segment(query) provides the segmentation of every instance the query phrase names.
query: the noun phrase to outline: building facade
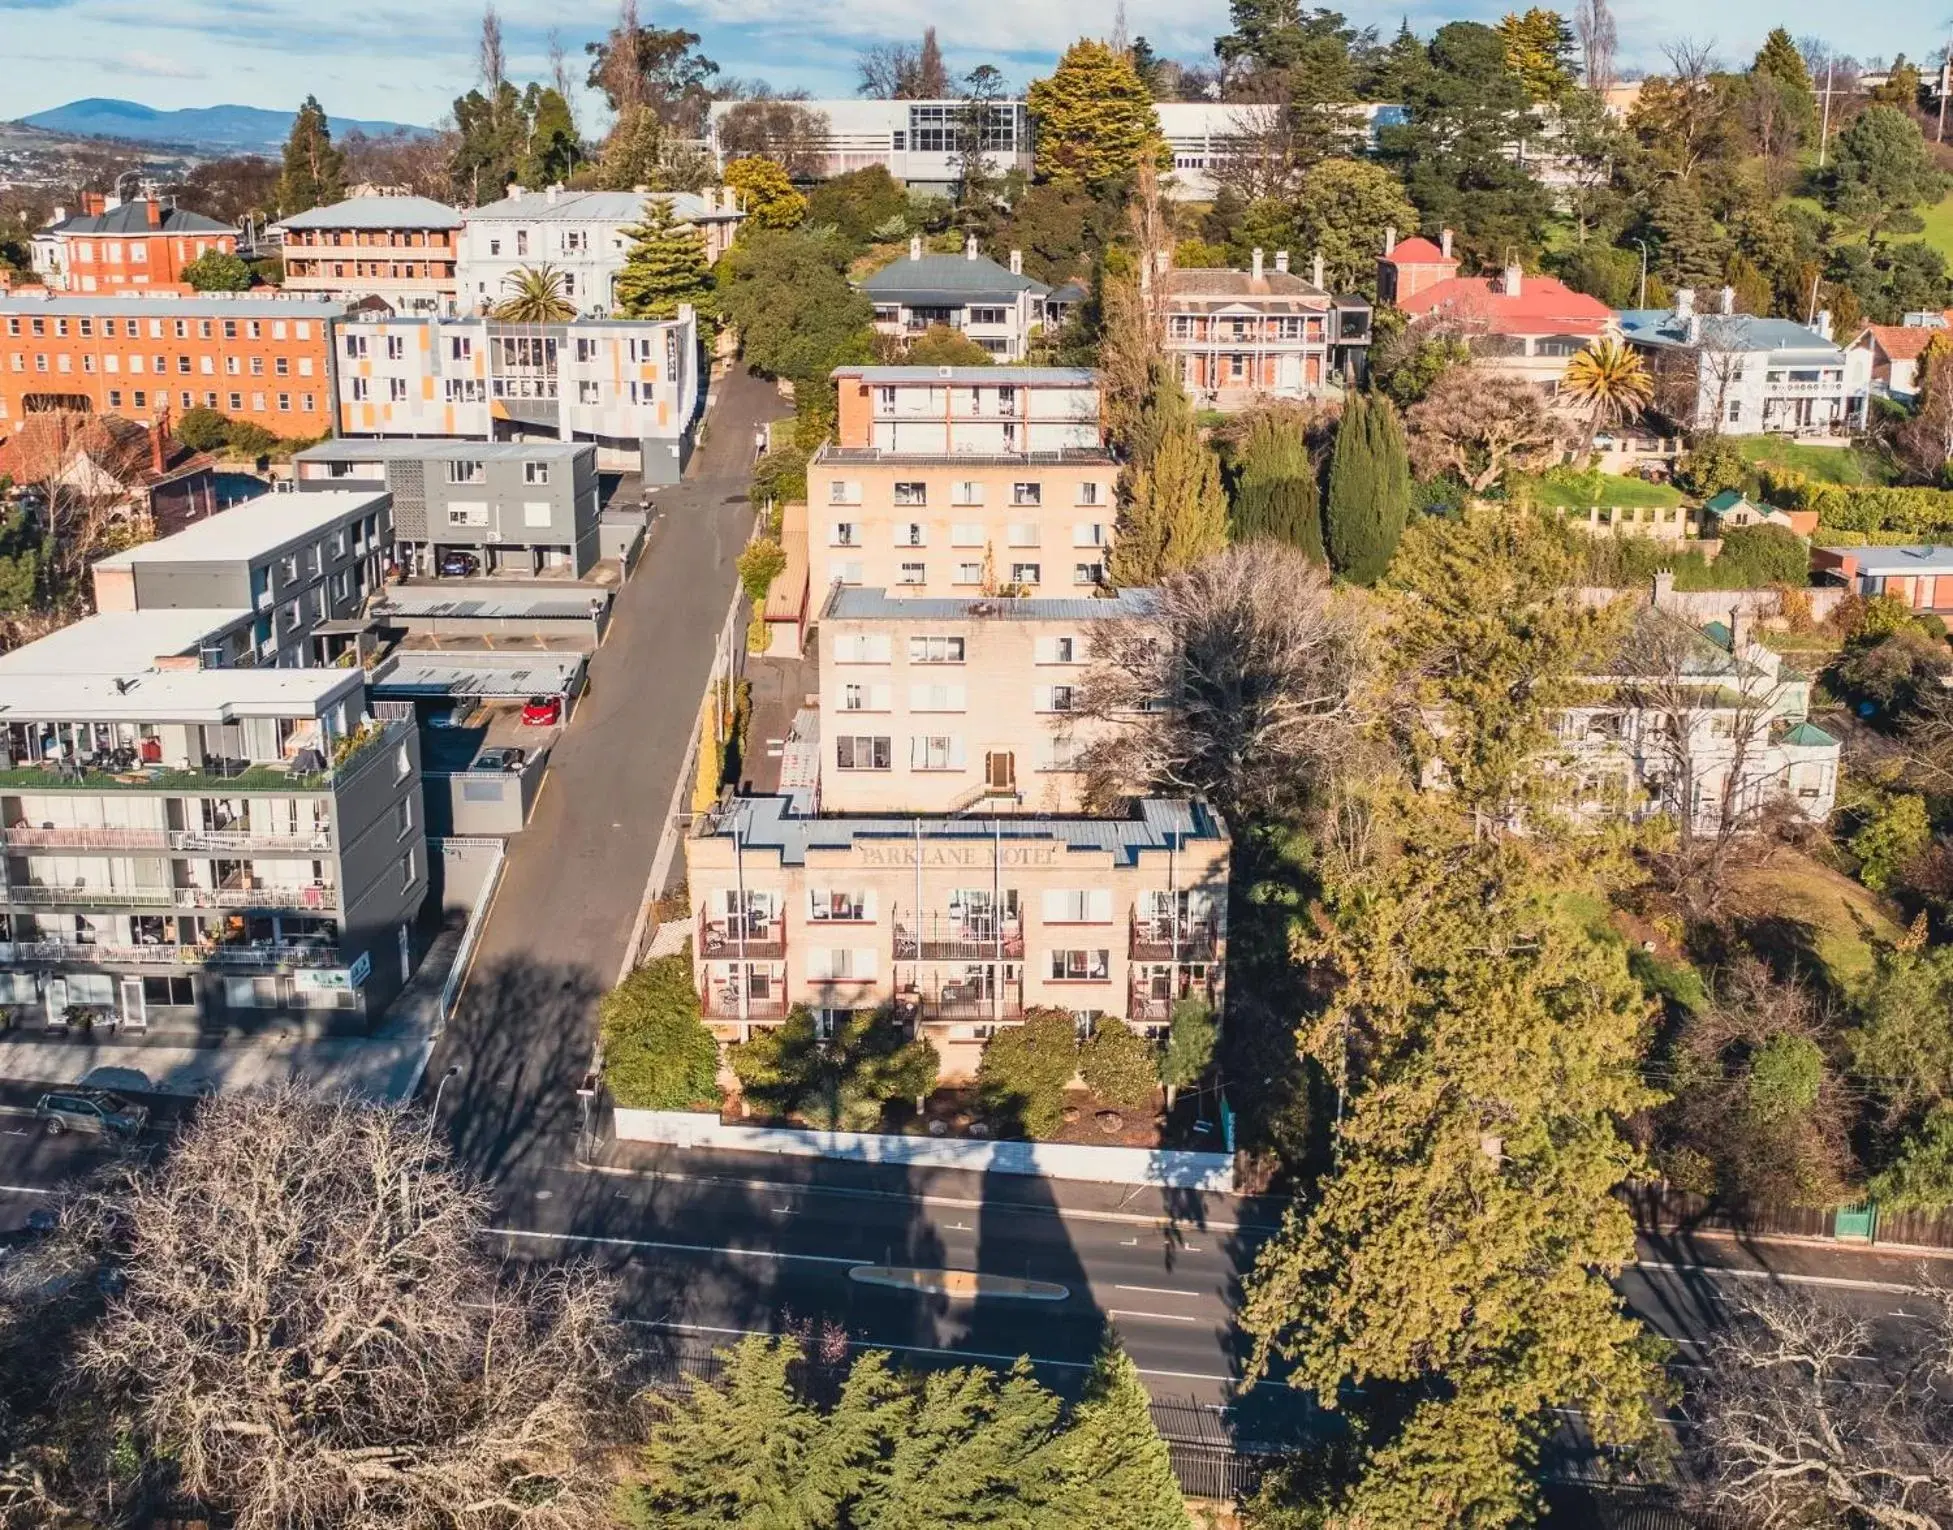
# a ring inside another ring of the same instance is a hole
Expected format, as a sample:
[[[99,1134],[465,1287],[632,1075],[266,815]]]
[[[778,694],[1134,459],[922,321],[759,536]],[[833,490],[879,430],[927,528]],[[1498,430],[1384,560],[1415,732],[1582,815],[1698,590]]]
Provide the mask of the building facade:
[[[438,576],[446,555],[460,551],[473,559],[480,574],[555,574],[580,579],[599,561],[601,495],[595,445],[544,441],[505,443],[470,441],[344,439],[325,442],[294,456],[294,477],[299,491],[385,490],[391,500],[392,560],[409,574]]]
[[[835,438],[819,448],[808,468],[807,565],[816,602],[834,584],[885,589],[894,594],[969,598],[1011,591],[1029,595],[1090,594],[1103,584],[1114,527],[1118,464],[1103,445],[1096,377],[1083,369],[867,367],[838,369],[839,411]]]
[[[1269,399],[1298,400],[1328,396],[1363,377],[1371,334],[1372,306],[1362,298],[1333,298],[1322,286],[1321,259],[1316,259],[1312,281],[1290,272],[1288,251],[1276,252],[1271,267],[1257,248],[1247,271],[1218,268],[1173,268],[1157,276],[1165,317],[1165,348],[1189,394],[1209,407],[1235,411]]]
[[[687,458],[701,397],[700,361],[695,316],[687,305],[673,321],[581,320],[558,324],[516,324],[480,317],[441,319],[359,316],[335,326],[337,433],[343,437],[464,437],[487,441],[548,440],[595,444],[600,468],[640,472],[651,485],[677,483]]]
[[[95,192],[83,192],[81,210],[72,216],[56,207],[53,221],[31,239],[30,257],[34,271],[50,290],[88,294],[179,288],[183,283],[183,269],[198,257],[213,252],[236,254],[237,231],[214,219],[175,207],[173,203],[150,195],[124,203]]]
[[[1008,268],[978,253],[974,236],[968,240],[963,255],[924,255],[919,237],[911,240],[909,255],[869,275],[857,285],[874,306],[874,324],[879,333],[912,341],[938,325],[960,333],[1000,361],[1019,361],[1025,356],[1033,332],[1045,323],[1043,300],[1050,288],[1022,274],[1021,252],[1012,251]]]
[[[928,100],[830,99],[798,103],[820,127],[813,153],[818,162],[816,173],[823,178],[874,167],[884,168],[897,180],[922,191],[950,191],[962,180],[964,126],[970,119],[970,102],[952,98]],[[999,179],[1013,171],[1030,173],[1032,136],[1025,103],[1016,99],[986,105],[982,127],[984,160],[989,173]],[[720,139],[725,119],[742,103],[728,100],[713,102],[708,119],[708,141],[720,170],[734,156]]]
[[[1819,582],[1844,586],[1855,594],[1868,598],[1883,595],[1897,599],[1914,611],[1938,614],[1953,613],[1953,547],[1929,543],[1892,546],[1813,547],[1812,568]]]
[[[344,307],[319,299],[207,295],[178,297],[0,295],[0,435],[6,435],[27,414],[54,409],[121,414],[144,423],[166,410],[178,414],[202,406],[289,438],[323,436],[332,430],[334,369],[329,327]]]
[[[1833,439],[1862,430],[1866,422],[1872,362],[1869,350],[1844,351],[1830,339],[1830,314],[1821,312],[1812,326],[1733,312],[1734,291],[1724,288],[1719,313],[1699,313],[1692,289],[1681,288],[1673,310],[1630,310],[1619,315],[1623,337],[1647,356],[1657,381],[1657,400],[1688,429],[1717,429],[1729,435],[1783,434]]]
[[[548,266],[561,277],[563,295],[585,318],[601,318],[617,312],[614,284],[631,244],[624,231],[643,221],[648,199],[669,201],[676,222],[698,229],[705,241],[708,262],[715,262],[730,246],[744,217],[731,188],[707,188],[701,192],[575,191],[553,186],[538,192],[511,186],[507,198],[468,210],[459,237],[458,291],[462,311],[483,313],[507,297],[517,272]]]
[[[273,226],[282,236],[283,290],[347,302],[377,297],[399,315],[442,315],[454,313],[456,298],[456,244],[463,214],[425,197],[375,194],[358,196],[291,216]]]

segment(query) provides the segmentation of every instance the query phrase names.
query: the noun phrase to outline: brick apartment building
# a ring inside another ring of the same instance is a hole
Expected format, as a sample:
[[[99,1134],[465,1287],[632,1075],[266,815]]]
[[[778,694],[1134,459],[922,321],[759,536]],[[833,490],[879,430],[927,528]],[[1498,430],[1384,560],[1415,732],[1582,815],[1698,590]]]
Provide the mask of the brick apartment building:
[[[186,211],[152,195],[121,203],[97,193],[83,192],[81,210],[72,216],[57,207],[52,224],[35,235],[31,243],[32,267],[49,289],[85,293],[181,287],[185,265],[210,251],[236,254],[236,233],[229,226],[200,214]]]
[[[333,423],[333,360],[330,327],[343,305],[322,300],[210,295],[191,297],[49,295],[0,295],[0,438],[28,414],[59,409],[118,414],[145,422],[167,408],[177,416],[194,407],[208,408],[290,439],[328,435]]]
[[[281,232],[285,291],[344,300],[378,297],[398,314],[443,315],[454,311],[456,290],[456,250],[463,217],[457,210],[424,197],[370,194],[296,214],[275,225]]]

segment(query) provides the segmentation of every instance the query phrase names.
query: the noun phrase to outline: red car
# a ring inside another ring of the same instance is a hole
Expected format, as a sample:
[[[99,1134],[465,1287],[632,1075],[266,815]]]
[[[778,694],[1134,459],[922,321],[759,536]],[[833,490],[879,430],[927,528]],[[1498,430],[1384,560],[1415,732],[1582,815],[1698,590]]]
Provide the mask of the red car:
[[[562,698],[555,696],[537,696],[527,699],[522,710],[522,724],[533,726],[554,726],[562,720]]]

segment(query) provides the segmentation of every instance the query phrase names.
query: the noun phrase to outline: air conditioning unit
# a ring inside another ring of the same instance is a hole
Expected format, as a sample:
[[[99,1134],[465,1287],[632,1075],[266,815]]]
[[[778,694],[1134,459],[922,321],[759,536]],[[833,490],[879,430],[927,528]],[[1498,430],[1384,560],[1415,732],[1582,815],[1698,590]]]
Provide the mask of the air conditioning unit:
[[[504,540],[503,533],[498,529],[490,529],[486,534],[485,540],[490,543],[500,543]]]

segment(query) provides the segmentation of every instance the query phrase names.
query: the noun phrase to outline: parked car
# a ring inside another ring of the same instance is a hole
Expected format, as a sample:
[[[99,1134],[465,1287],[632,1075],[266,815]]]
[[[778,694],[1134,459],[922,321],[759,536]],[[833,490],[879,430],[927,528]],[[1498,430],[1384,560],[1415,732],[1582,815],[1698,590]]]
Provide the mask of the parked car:
[[[437,729],[455,729],[467,727],[476,709],[473,702],[463,702],[449,706],[445,704],[431,712],[427,719],[428,726]]]
[[[446,577],[471,577],[478,573],[481,561],[474,554],[459,550],[451,550],[441,555],[438,565],[439,575]]]
[[[496,747],[483,750],[476,759],[473,768],[479,771],[519,771],[526,762],[526,751],[518,747]]]
[[[59,1135],[69,1130],[128,1138],[139,1135],[149,1119],[149,1110],[110,1091],[91,1088],[78,1088],[45,1094],[39,1099],[36,1114],[48,1135]]]
[[[522,724],[533,726],[553,726],[560,722],[562,714],[562,700],[560,696],[532,696],[525,703],[522,710]]]

